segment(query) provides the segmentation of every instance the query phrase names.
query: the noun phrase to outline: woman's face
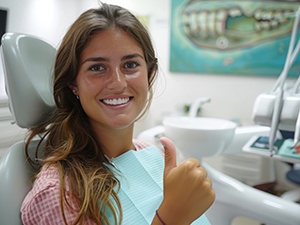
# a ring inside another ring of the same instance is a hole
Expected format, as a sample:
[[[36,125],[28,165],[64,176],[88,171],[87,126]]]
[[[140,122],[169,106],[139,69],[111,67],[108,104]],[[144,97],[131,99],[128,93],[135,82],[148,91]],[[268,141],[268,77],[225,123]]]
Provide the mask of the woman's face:
[[[148,90],[148,76],[147,67],[143,51],[136,41],[123,31],[116,29],[110,29],[95,34],[87,44],[80,57],[79,68],[76,80],[73,88],[75,94],[79,96],[79,99],[84,110],[88,117],[93,128],[116,129],[121,129],[130,126],[144,108],[147,100]]]

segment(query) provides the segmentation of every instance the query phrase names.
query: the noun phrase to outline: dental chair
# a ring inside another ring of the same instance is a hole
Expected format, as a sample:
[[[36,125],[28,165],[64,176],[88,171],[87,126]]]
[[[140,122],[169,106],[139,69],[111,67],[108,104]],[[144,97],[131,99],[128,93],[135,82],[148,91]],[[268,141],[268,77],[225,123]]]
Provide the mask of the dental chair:
[[[2,38],[1,54],[3,62],[3,67],[7,94],[9,99],[9,107],[15,122],[20,128],[30,128],[35,126],[54,109],[54,102],[52,98],[51,83],[51,74],[53,66],[56,49],[46,42],[34,36],[15,33],[6,33]],[[20,141],[9,148],[0,160],[0,225],[16,225],[21,224],[20,206],[24,198],[30,189],[34,175],[38,172],[39,168],[30,165],[25,154],[25,141]],[[38,140],[34,140],[29,147],[29,155],[34,161],[35,157],[35,150]]]

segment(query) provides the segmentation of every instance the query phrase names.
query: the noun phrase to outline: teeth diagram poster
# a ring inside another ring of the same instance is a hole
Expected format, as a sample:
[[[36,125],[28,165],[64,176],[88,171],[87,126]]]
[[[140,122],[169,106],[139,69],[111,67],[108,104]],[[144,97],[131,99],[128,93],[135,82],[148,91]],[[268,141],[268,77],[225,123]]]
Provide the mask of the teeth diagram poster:
[[[260,76],[275,77],[279,76],[284,66],[290,42],[296,12],[300,4],[300,0],[289,1],[251,0],[253,1],[235,0],[230,1],[222,0],[218,1],[206,0],[172,0],[171,6],[170,65],[170,71],[176,73],[214,74],[227,75],[252,76]],[[296,58],[293,65],[288,74],[289,77],[298,77],[300,74],[300,53]],[[296,44],[300,36],[300,26],[297,32]]]

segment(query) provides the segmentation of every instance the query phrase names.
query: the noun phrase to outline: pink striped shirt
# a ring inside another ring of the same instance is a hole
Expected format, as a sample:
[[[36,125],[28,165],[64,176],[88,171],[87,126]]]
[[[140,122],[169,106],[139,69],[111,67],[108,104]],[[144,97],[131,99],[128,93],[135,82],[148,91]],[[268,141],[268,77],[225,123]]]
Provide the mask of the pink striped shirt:
[[[37,177],[34,183],[33,187],[27,195],[24,200],[21,207],[21,214],[23,225],[35,225],[64,224],[63,215],[60,208],[59,175],[57,169],[54,167],[43,167]],[[79,211],[79,207],[76,203],[76,199],[70,199],[69,188],[66,181],[66,196],[68,201],[71,205],[71,207],[64,205],[64,212],[67,223],[72,225]],[[150,145],[148,143],[138,140],[133,140],[136,150],[139,150],[147,147]],[[88,220],[83,223],[86,225],[97,225],[93,220]]]

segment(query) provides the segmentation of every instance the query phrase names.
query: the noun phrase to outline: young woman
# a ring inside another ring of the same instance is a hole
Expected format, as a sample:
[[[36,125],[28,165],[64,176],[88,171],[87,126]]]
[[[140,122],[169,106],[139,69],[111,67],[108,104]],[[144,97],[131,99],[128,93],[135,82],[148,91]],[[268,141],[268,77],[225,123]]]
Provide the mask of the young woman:
[[[75,21],[66,34],[58,50],[55,63],[53,92],[57,108],[55,112],[38,126],[31,130],[26,145],[37,135],[41,136],[44,143],[43,156],[40,160],[42,167],[34,182],[33,187],[24,200],[21,209],[23,224],[124,224],[133,225],[152,224],[185,225],[197,220],[199,224],[209,224],[204,214],[213,202],[215,197],[214,191],[205,170],[196,159],[190,159],[177,166],[175,148],[170,139],[162,138],[161,142],[165,149],[164,157],[156,147],[133,139],[133,125],[144,113],[151,104],[153,83],[157,74],[157,59],[148,33],[139,21],[126,9],[114,5],[102,4],[99,8],[86,11]]]

